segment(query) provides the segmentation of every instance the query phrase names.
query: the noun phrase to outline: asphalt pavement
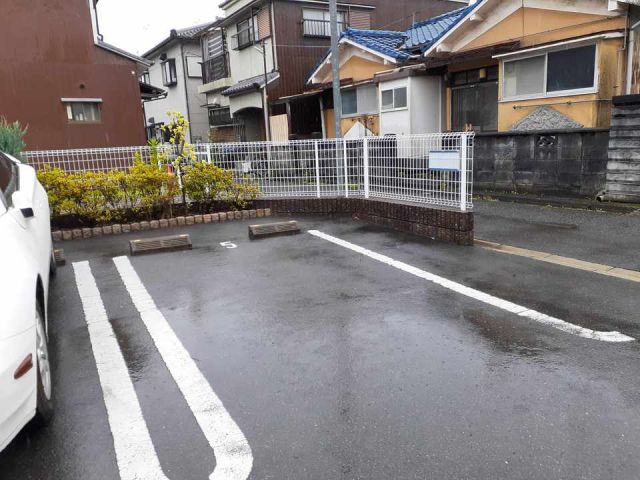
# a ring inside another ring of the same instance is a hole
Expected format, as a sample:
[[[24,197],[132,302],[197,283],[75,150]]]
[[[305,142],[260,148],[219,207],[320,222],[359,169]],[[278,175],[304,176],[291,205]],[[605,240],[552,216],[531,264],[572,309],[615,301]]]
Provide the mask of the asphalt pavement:
[[[158,461],[167,479],[205,479],[218,468],[226,440],[214,445],[188,399],[190,386],[171,367],[179,356],[170,341],[172,331],[187,354],[185,373],[193,362],[223,406],[214,413],[227,415],[250,445],[251,479],[637,479],[640,468],[640,346],[640,299],[637,283],[484,250],[435,242],[345,218],[300,217],[301,235],[249,241],[246,222],[194,226],[173,232],[191,234],[194,250],[128,258],[151,301],[140,307],[141,292],[112,260],[127,254],[128,235],[62,243],[68,259],[52,286],[50,310],[56,416],[44,431],[26,430],[0,456],[0,479],[117,480],[131,468],[116,456],[117,417],[106,413],[111,398],[96,365],[96,349],[106,347],[89,334],[83,301],[73,263],[87,261],[129,374],[114,378],[115,382],[131,382]],[[631,269],[636,259],[589,244],[609,227],[612,245],[637,246],[638,238],[625,238],[640,218],[605,218],[603,227],[580,212],[560,215],[537,207],[516,206],[524,213],[510,211],[511,205],[479,205],[476,221],[477,234],[483,238],[598,261],[614,262]],[[585,329],[619,332],[635,340],[618,343],[585,338],[497,307],[489,295]],[[538,225],[543,222],[576,224],[578,229]],[[310,229],[340,240],[342,244],[309,234]],[[461,294],[459,284],[486,295]],[[152,333],[165,319],[170,332]],[[139,232],[135,237],[154,236],[158,232]],[[231,424],[222,422],[218,435]]]
[[[474,200],[475,234],[477,238],[519,247],[527,248],[592,262],[605,264],[633,270],[640,270],[640,210],[622,213],[533,205],[496,201]]]

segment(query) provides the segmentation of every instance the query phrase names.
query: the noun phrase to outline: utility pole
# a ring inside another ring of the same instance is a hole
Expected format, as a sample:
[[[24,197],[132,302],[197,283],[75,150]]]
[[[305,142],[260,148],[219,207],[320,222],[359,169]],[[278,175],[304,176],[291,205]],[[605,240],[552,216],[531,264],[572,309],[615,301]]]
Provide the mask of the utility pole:
[[[330,18],[331,46],[331,60],[332,66],[334,115],[335,125],[335,138],[342,138],[341,129],[341,115],[342,107],[340,87],[340,78],[339,69],[340,65],[338,45],[339,37],[338,25],[337,21],[338,17],[337,13],[337,0],[329,0]]]
[[[267,51],[266,42],[264,39],[261,43],[261,49],[255,48],[262,52],[263,60],[264,86],[263,91],[262,100],[265,128],[266,140],[270,142],[272,138],[271,130],[269,112],[269,106],[268,102],[269,100],[267,88],[268,84],[267,56]]]
[[[341,120],[342,106],[340,86],[340,60],[338,43],[339,43],[337,0],[329,0],[331,43],[331,52],[333,96],[335,129],[335,139],[342,138],[341,127]],[[344,164],[345,158],[340,153],[342,149],[338,147],[340,142],[336,141],[335,144],[336,174],[336,186],[338,191],[344,184]]]

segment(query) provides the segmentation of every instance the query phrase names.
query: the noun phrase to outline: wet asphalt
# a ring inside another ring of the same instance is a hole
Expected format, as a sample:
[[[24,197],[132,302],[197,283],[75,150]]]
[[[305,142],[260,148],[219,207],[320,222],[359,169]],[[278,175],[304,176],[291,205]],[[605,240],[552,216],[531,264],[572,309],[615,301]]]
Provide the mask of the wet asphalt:
[[[532,322],[442,288],[308,234],[249,241],[246,221],[175,229],[175,233],[190,233],[194,250],[133,257],[132,263],[143,283],[247,439],[254,453],[253,479],[637,479],[640,468],[640,347],[637,342],[613,344],[584,339]],[[63,243],[69,265],[60,269],[51,291],[50,320],[56,411],[54,422],[44,430],[26,429],[0,456],[0,479],[117,480],[119,476],[102,393],[71,265],[73,261],[89,260],[132,379],[163,470],[170,479],[206,479],[216,464],[214,455],[140,319],[112,262],[112,257],[127,254],[127,236]],[[616,330],[640,339],[640,287],[635,283],[471,247],[457,247],[414,237],[346,218],[299,217],[303,230],[317,229],[433,273],[588,328]],[[220,246],[226,240],[238,244],[235,250]],[[137,236],[155,236],[158,232],[143,232]]]

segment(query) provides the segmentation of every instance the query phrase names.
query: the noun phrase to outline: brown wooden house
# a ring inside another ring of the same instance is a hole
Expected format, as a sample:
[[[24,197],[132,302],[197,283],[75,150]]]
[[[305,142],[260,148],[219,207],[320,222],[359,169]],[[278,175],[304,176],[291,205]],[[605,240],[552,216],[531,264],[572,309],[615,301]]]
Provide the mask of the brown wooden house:
[[[95,8],[98,0],[40,0],[34,3],[21,0],[2,0],[2,13],[0,21],[0,115],[12,122],[17,120],[29,129],[25,139],[28,150],[141,145],[145,140],[140,85],[138,79],[139,67],[145,64],[145,60],[105,43],[99,33]]]

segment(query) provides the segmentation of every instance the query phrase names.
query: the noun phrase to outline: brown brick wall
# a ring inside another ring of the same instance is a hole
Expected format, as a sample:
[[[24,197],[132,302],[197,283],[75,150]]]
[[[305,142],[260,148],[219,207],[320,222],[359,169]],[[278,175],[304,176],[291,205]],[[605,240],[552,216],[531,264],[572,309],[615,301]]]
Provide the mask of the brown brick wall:
[[[293,199],[255,200],[255,208],[270,208],[274,215],[313,214],[320,215],[343,214],[351,214],[363,220],[398,230],[437,240],[463,245],[473,245],[474,231],[474,221],[472,212],[464,212],[434,208],[416,204],[411,204],[384,200],[335,198],[318,199],[310,198],[291,198]]]

